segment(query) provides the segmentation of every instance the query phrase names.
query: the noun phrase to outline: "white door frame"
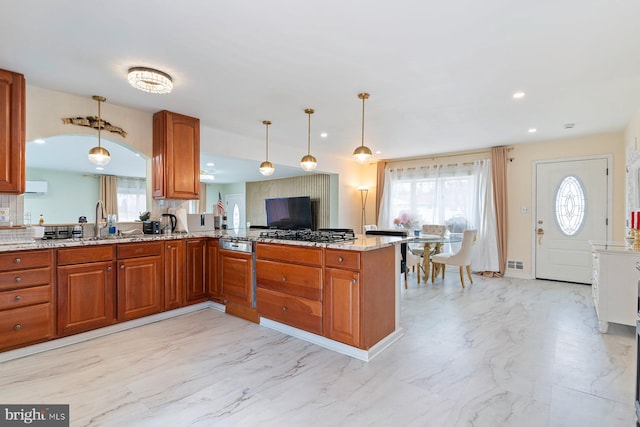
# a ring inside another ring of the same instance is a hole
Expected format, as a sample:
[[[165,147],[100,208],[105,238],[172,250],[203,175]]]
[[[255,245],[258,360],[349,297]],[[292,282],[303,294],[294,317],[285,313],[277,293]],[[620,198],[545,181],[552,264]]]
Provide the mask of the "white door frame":
[[[600,155],[593,155],[589,156],[549,159],[534,161],[532,165],[532,199],[531,222],[531,278],[535,279],[537,275],[536,267],[537,263],[536,236],[536,230],[537,226],[536,222],[537,202],[536,204],[537,192],[537,166],[540,164],[598,159],[606,159],[608,172],[607,177],[607,221],[606,230],[607,240],[611,240],[612,232],[612,227],[613,175],[613,156],[610,154],[604,154]]]

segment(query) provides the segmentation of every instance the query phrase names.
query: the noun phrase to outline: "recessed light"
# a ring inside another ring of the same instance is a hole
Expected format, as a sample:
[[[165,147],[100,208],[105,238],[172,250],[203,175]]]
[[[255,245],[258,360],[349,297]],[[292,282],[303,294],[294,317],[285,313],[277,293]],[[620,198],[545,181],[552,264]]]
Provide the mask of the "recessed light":
[[[567,129],[571,129],[575,127],[575,123],[566,123],[565,125],[564,123],[564,128]]]
[[[381,154],[381,152],[382,151],[378,150],[374,153],[379,154]]]
[[[99,166],[94,169],[98,170],[104,170],[104,168]]]
[[[38,144],[45,144],[45,140],[41,139],[36,139],[32,141],[35,143]]]
[[[528,131],[529,133],[533,133],[537,132],[537,129],[535,128],[532,128],[528,129]]]
[[[525,92],[519,91],[517,92],[516,92],[512,95],[513,99],[521,99],[525,97]]]
[[[207,164],[206,162],[206,166],[211,167],[215,166],[216,165],[212,162],[208,162]]]
[[[326,132],[322,132],[320,135],[320,137],[325,138],[327,138],[328,134]]]

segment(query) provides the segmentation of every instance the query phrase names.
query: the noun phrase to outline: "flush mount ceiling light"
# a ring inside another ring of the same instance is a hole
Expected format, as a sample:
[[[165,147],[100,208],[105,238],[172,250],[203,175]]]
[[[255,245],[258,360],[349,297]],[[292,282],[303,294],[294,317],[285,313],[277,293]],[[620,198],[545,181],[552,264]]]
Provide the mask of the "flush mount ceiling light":
[[[363,164],[367,162],[372,157],[372,153],[370,149],[364,145],[364,117],[365,113],[364,110],[364,106],[365,100],[369,98],[370,95],[367,93],[361,93],[357,95],[359,99],[362,99],[362,140],[361,145],[356,148],[353,153],[354,159],[359,163]]]
[[[161,71],[144,67],[133,67],[128,70],[128,82],[135,88],[149,93],[162,94],[170,93],[173,88],[172,78],[167,74]]]
[[[317,166],[317,161],[315,157],[310,154],[310,118],[312,113],[313,115],[314,110],[309,108],[304,110],[308,117],[308,154],[301,158],[300,164],[303,170],[309,172],[314,170]]]
[[[262,122],[265,126],[265,131],[266,135],[265,140],[266,140],[265,145],[265,150],[266,152],[265,157],[265,161],[261,163],[259,169],[260,173],[264,176],[269,176],[273,174],[275,170],[273,165],[268,159],[268,126],[273,122],[266,120]]]
[[[517,91],[519,92],[516,92],[512,95],[513,99],[521,99],[525,97],[526,96],[525,92],[521,91]]]
[[[100,106],[101,102],[105,102],[106,98],[101,96],[97,96],[93,95],[92,99],[98,102],[98,120],[97,124],[98,138],[98,146],[90,149],[88,153],[88,158],[90,162],[98,166],[103,166],[107,165],[110,161],[110,152],[101,146],[101,128],[104,127],[104,123],[101,118],[101,113]]]

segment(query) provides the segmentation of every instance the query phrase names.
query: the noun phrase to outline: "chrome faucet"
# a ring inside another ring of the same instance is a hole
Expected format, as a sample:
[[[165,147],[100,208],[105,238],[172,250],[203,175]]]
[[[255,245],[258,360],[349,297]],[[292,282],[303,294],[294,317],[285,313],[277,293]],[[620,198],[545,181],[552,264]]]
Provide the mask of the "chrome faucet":
[[[94,230],[94,236],[97,238],[101,237],[100,236],[100,230],[106,226],[100,226],[101,219],[105,219],[105,211],[103,203],[101,200],[98,200],[96,207],[96,212]]]

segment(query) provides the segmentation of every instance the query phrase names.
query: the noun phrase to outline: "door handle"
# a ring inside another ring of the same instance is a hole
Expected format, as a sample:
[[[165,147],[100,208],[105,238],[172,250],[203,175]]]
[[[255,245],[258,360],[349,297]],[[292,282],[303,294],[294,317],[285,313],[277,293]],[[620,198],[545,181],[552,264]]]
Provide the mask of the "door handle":
[[[544,230],[542,228],[538,228],[537,231],[537,235],[540,235],[538,236],[544,235]]]

